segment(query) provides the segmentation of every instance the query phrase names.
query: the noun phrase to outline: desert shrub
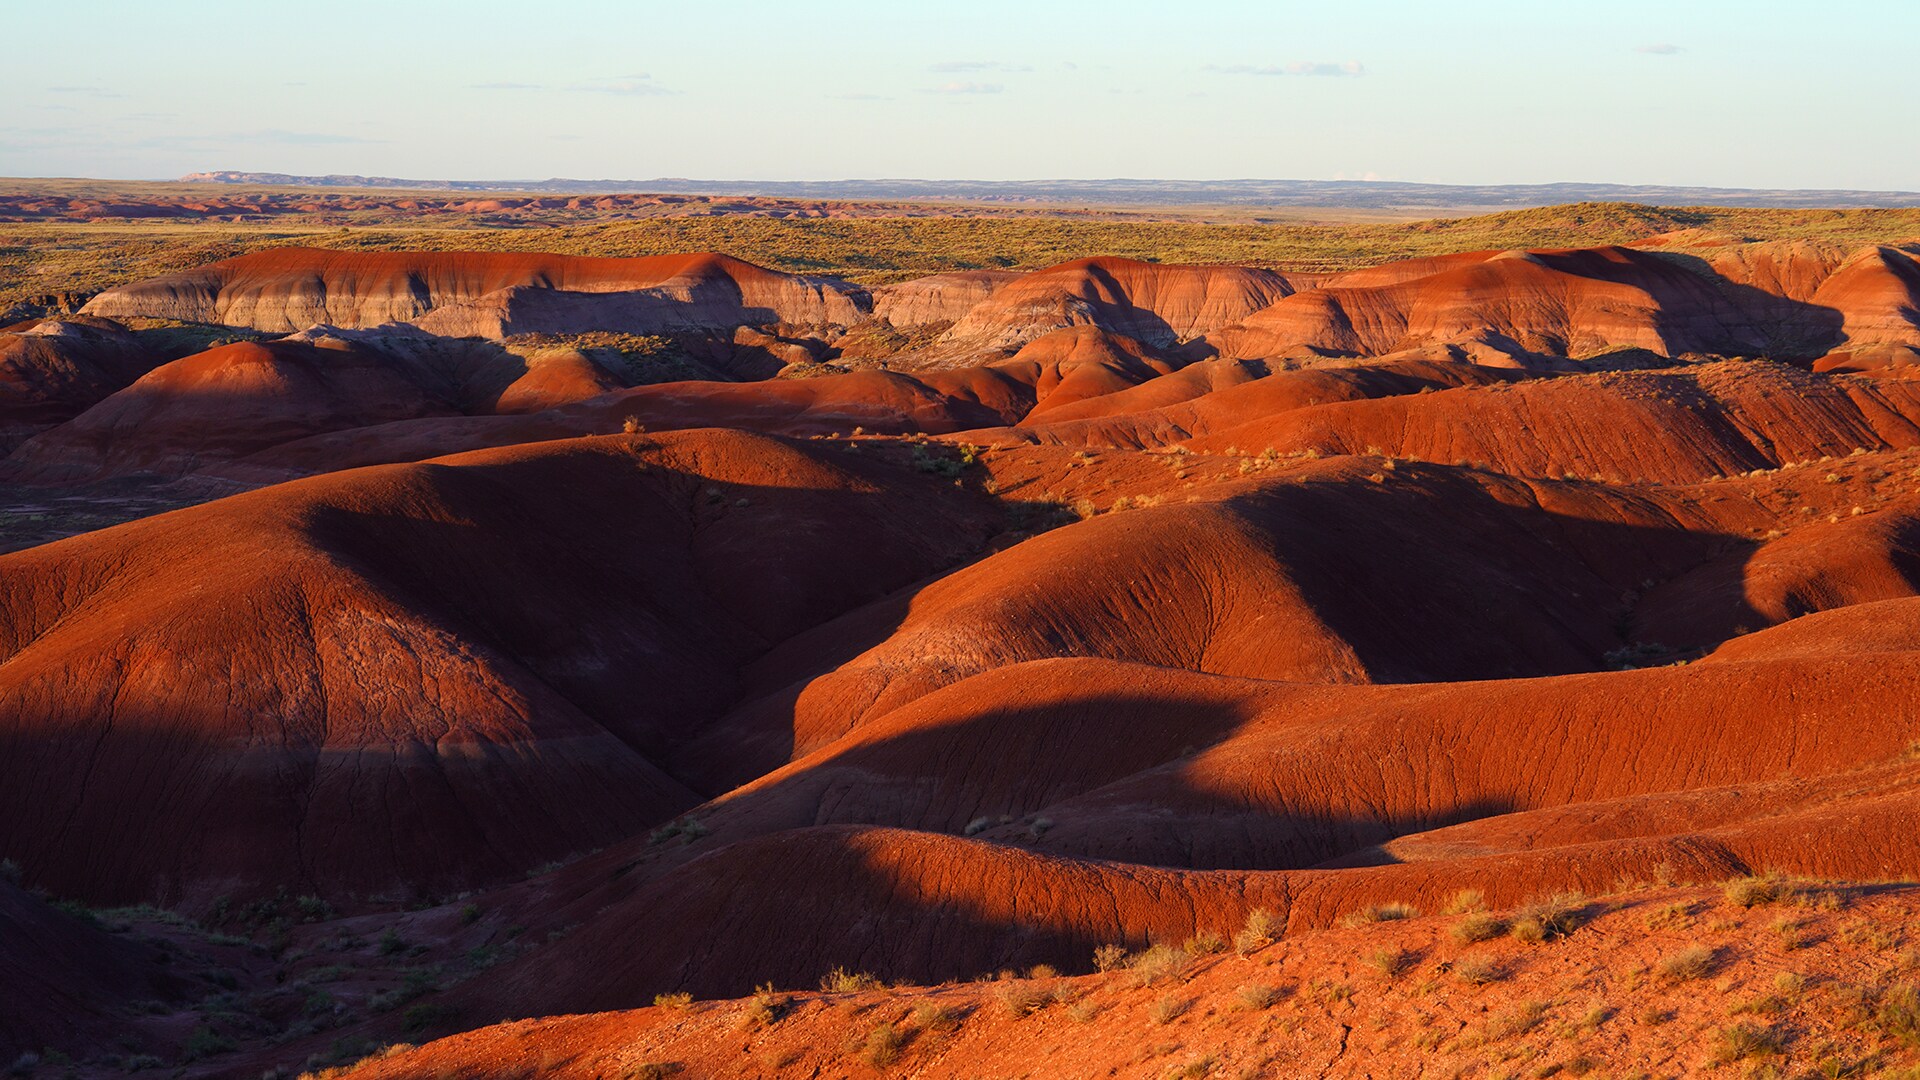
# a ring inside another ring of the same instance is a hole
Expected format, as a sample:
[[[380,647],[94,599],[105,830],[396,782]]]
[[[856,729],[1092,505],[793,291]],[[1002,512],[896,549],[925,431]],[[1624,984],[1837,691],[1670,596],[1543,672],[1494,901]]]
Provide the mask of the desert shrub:
[[[441,1025],[451,1020],[457,1013],[453,1007],[442,1003],[430,1002],[412,1005],[403,1013],[403,1027],[408,1033],[418,1032]]]
[[[777,1021],[787,1004],[787,998],[774,990],[769,982],[759,986],[743,1007],[739,1025],[743,1029],[748,1029],[769,1026]]]
[[[855,993],[878,988],[881,984],[879,979],[869,973],[850,973],[842,967],[837,966],[820,980],[820,990],[830,993]]]
[[[225,1053],[234,1049],[236,1045],[230,1040],[220,1035],[209,1026],[202,1025],[196,1027],[189,1035],[183,1047],[183,1057],[190,1061]]]
[[[922,1002],[915,1010],[913,1015],[915,1027],[923,1031],[932,1032],[945,1032],[958,1029],[964,1017],[963,1011],[957,1008],[934,1002]]]
[[[1059,974],[1057,970],[1050,965],[1042,963],[1033,966],[1027,973],[1027,978],[1036,980],[1057,978]]]
[[[1013,982],[1005,985],[997,992],[997,998],[1010,1015],[1016,1018],[1023,1018],[1043,1008],[1051,999],[1050,993],[1044,988],[1021,982]]]
[[[1347,926],[1357,926],[1389,921],[1396,921],[1418,917],[1419,910],[1410,904],[1394,902],[1371,905],[1349,913],[1343,921]]]
[[[1718,1034],[1715,1063],[1724,1064],[1753,1058],[1774,1056],[1780,1053],[1784,1046],[1784,1037],[1772,1028],[1740,1023],[1724,1029]]]
[[[1228,941],[1216,931],[1202,930],[1189,937],[1184,945],[1185,952],[1194,957],[1217,954],[1226,950]]]
[[[1093,960],[1096,971],[1104,973],[1124,968],[1128,965],[1129,954],[1126,948],[1120,945],[1108,943],[1100,946],[1094,951]]]
[[[1462,943],[1473,943],[1485,941],[1498,937],[1507,932],[1507,923],[1500,918],[1483,912],[1466,914],[1451,928],[1450,933],[1455,940]]]
[[[1716,953],[1714,949],[1696,944],[1664,957],[1657,965],[1657,972],[1668,981],[1688,981],[1703,978],[1711,973],[1716,965]]]
[[[1882,1033],[1911,1047],[1920,1048],[1920,988],[1911,984],[1889,988],[1882,996],[1874,1014],[1874,1024]]]
[[[892,1023],[882,1022],[870,1032],[864,1044],[862,1056],[867,1063],[876,1068],[884,1068],[897,1061],[906,1041],[906,1035]]]
[[[644,1062],[630,1068],[625,1074],[625,1080],[664,1080],[681,1072],[681,1068],[678,1062]]]
[[[1539,943],[1556,940],[1569,934],[1580,925],[1584,909],[1584,898],[1581,894],[1568,892],[1533,900],[1524,905],[1517,911],[1510,925],[1510,932],[1516,939],[1531,943]]]
[[[1217,1062],[1216,1056],[1207,1055],[1173,1067],[1167,1075],[1174,1080],[1199,1080],[1211,1074]]]
[[[1237,992],[1236,996],[1240,1004],[1249,1009],[1262,1010],[1269,1008],[1280,1001],[1283,995],[1279,988],[1268,984],[1252,983],[1241,987]]]
[[[19,1053],[12,1063],[9,1069],[9,1074],[13,1076],[27,1076],[33,1073],[39,1066],[42,1060],[40,1055],[30,1051]]]
[[[1791,884],[1784,876],[1777,873],[1733,879],[1725,883],[1723,893],[1728,903],[1744,908],[1748,908],[1780,902],[1790,898],[1793,892]]]
[[[1165,978],[1175,976],[1185,970],[1191,958],[1183,949],[1171,945],[1156,944],[1134,957],[1129,965],[1141,985],[1151,985]]]
[[[1155,1023],[1164,1025],[1170,1023],[1186,1012],[1190,1004],[1177,993],[1169,992],[1156,999],[1149,1008],[1149,1014]]]
[[[1526,1001],[1510,1010],[1497,1015],[1487,1023],[1488,1036],[1497,1039],[1509,1038],[1534,1030],[1546,1016],[1548,1004],[1537,1001]]]
[[[396,931],[390,928],[384,932],[378,940],[378,953],[382,956],[392,956],[404,952],[408,947],[407,943],[398,935]]]
[[[1479,955],[1468,955],[1454,962],[1451,969],[1453,976],[1458,980],[1469,985],[1480,986],[1500,981],[1506,977],[1505,967],[1495,958]]]
[[[674,993],[659,993],[653,997],[652,1002],[655,1007],[677,1010],[684,1010],[690,1007],[693,1002],[693,996],[686,992],[676,992]]]
[[[1367,964],[1385,978],[1394,979],[1406,973],[1413,966],[1414,958],[1410,953],[1398,948],[1390,948],[1377,951],[1367,957]]]
[[[1233,942],[1236,952],[1245,955],[1271,944],[1277,937],[1280,931],[1278,921],[1272,912],[1265,908],[1256,908],[1249,912],[1241,930],[1236,933]]]
[[[1450,896],[1443,908],[1443,914],[1454,915],[1483,912],[1488,909],[1484,894],[1480,890],[1468,888],[1459,890]]]

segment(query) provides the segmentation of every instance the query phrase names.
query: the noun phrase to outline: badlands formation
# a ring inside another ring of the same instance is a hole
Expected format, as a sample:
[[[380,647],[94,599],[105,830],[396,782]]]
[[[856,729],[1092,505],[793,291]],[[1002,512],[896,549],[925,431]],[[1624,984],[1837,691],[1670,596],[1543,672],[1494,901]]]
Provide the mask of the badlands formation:
[[[1792,242],[1693,246],[1680,235],[1620,248],[1472,252],[1328,274],[1089,258],[1031,272],[967,271],[872,287],[771,271],[718,253],[640,258],[276,248],[104,290],[78,312],[0,328],[0,486],[46,512],[118,491],[160,493],[181,508],[0,554],[0,1058],[27,1074],[291,1075],[442,1076],[1680,1076],[1716,1068],[1847,1077],[1915,1066],[1919,1043],[1920,853],[1920,248]]]

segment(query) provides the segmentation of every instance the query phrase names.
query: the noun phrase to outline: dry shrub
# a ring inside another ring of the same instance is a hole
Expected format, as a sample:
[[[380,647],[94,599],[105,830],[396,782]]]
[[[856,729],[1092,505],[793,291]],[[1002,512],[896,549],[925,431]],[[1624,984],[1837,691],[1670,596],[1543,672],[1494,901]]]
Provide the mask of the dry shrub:
[[[1264,1010],[1278,1003],[1283,997],[1282,991],[1277,987],[1268,984],[1254,983],[1243,986],[1239,989],[1236,996],[1240,1004],[1249,1009],[1256,1010]]]
[[[1348,914],[1343,921],[1348,926],[1359,926],[1382,922],[1403,920],[1418,917],[1419,910],[1410,904],[1395,902],[1367,906]]]
[[[1128,967],[1129,955],[1128,951],[1124,946],[1109,943],[1100,946],[1094,951],[1093,960],[1095,970],[1104,973]]]
[[[1154,1001],[1149,1010],[1150,1015],[1155,1022],[1162,1025],[1167,1024],[1185,1013],[1191,1004],[1176,993],[1169,992]]]
[[[769,982],[758,987],[755,993],[745,1004],[740,1020],[740,1028],[745,1029],[769,1026],[778,1021],[789,1000],[774,990]]]
[[[1723,893],[1729,904],[1748,909],[1758,906],[1776,903],[1791,899],[1794,891],[1790,882],[1781,874],[1776,872],[1763,875],[1732,879],[1725,883]]]
[[[1584,898],[1580,893],[1566,892],[1530,901],[1517,910],[1510,925],[1510,933],[1518,940],[1536,944],[1559,939],[1569,934],[1580,925],[1584,909]]]
[[[656,994],[652,1000],[654,1007],[666,1008],[677,1010],[684,1010],[690,1007],[693,1001],[693,997],[689,992]]]
[[[1464,944],[1486,941],[1498,937],[1507,932],[1507,923],[1499,917],[1482,912],[1468,914],[1459,920],[1450,930],[1451,936],[1457,941]]]
[[[881,983],[878,978],[869,973],[850,973],[842,967],[837,966],[820,980],[820,988],[823,992],[834,993],[855,993],[879,988]]]
[[[862,1057],[870,1065],[876,1068],[884,1068],[897,1061],[907,1038],[894,1024],[882,1022],[871,1031],[863,1047]]]
[[[1045,988],[1022,982],[1011,982],[1001,987],[996,996],[1012,1017],[1023,1018],[1043,1008],[1052,998],[1050,991]]]
[[[1443,908],[1443,914],[1454,915],[1483,912],[1488,909],[1484,894],[1480,890],[1468,888],[1457,891],[1448,900]]]
[[[1920,1048],[1920,988],[1913,985],[1903,985],[1890,988],[1883,993],[1874,1014],[1874,1026],[1887,1036],[1914,1048]]]
[[[1702,945],[1694,945],[1664,957],[1657,965],[1657,972],[1668,981],[1689,981],[1703,978],[1712,973],[1717,965],[1716,950]]]
[[[933,1002],[924,1002],[915,1008],[913,1016],[915,1027],[922,1031],[931,1032],[947,1032],[959,1028],[965,1014],[958,1008]]]
[[[1224,952],[1227,948],[1227,941],[1221,934],[1210,930],[1198,931],[1185,942],[1184,949],[1191,956],[1205,956]]]
[[[1500,981],[1507,977],[1504,965],[1495,958],[1482,955],[1470,955],[1461,958],[1453,963],[1451,971],[1456,979],[1469,985],[1481,986]]]
[[[1390,948],[1374,952],[1367,959],[1367,963],[1384,978],[1395,979],[1404,974],[1414,965],[1414,956],[1403,949]]]
[[[1739,1023],[1723,1030],[1718,1034],[1715,1064],[1723,1064],[1759,1057],[1770,1057],[1779,1054],[1784,1047],[1784,1038],[1776,1029],[1744,1023]]]
[[[1192,957],[1183,949],[1171,945],[1155,944],[1133,958],[1130,966],[1140,985],[1152,985],[1162,979],[1179,975],[1185,970]]]
[[[1272,912],[1265,908],[1256,908],[1249,912],[1242,929],[1234,936],[1234,949],[1242,956],[1272,944],[1280,932],[1278,921]]]

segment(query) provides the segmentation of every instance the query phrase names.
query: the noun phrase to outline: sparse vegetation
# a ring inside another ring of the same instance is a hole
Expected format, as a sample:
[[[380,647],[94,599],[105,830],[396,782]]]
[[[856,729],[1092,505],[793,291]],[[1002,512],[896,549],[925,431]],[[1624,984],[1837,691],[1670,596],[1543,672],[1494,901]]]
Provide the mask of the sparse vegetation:
[[[1482,912],[1475,912],[1466,915],[1453,925],[1449,932],[1455,940],[1464,944],[1487,941],[1505,934],[1508,928],[1506,921],[1496,916]]]
[[[1715,950],[1703,945],[1695,945],[1666,956],[1657,964],[1657,970],[1661,977],[1670,981],[1687,981],[1701,979],[1712,973],[1716,966],[1717,955]]]
[[[1373,952],[1367,958],[1367,964],[1387,980],[1396,979],[1412,968],[1415,958],[1405,950],[1397,948],[1389,948]]]
[[[1579,926],[1585,907],[1584,897],[1577,893],[1560,893],[1528,902],[1516,911],[1510,925],[1510,933],[1518,940],[1536,944],[1551,941],[1566,936]]]
[[[1792,895],[1792,886],[1782,874],[1767,874],[1734,879],[1727,882],[1723,891],[1728,902],[1742,908],[1748,908],[1781,902],[1790,899]]]
[[[1152,985],[1160,980],[1178,975],[1186,970],[1192,958],[1184,949],[1169,945],[1157,944],[1131,958],[1130,967],[1140,985]]]
[[[1784,1047],[1785,1039],[1776,1029],[1742,1022],[1723,1029],[1717,1035],[1717,1049],[1714,1060],[1719,1065],[1756,1058],[1777,1056]]]
[[[1189,1001],[1176,992],[1169,992],[1156,999],[1149,1008],[1149,1014],[1155,1023],[1163,1025],[1170,1023],[1185,1013],[1191,1005]]]
[[[1127,949],[1121,945],[1109,943],[1096,948],[1093,955],[1093,962],[1096,971],[1103,973],[1114,971],[1127,967],[1129,962],[1129,954]]]
[[[1402,920],[1418,917],[1418,909],[1409,904],[1395,902],[1370,905],[1350,913],[1343,920],[1347,926],[1358,926],[1381,922]]]
[[[835,966],[820,982],[820,990],[830,993],[856,993],[878,988],[881,984],[879,979],[869,973],[850,973],[842,967]]]
[[[892,1023],[882,1022],[872,1029],[865,1042],[862,1055],[864,1062],[876,1068],[886,1068],[897,1061],[906,1042],[906,1035]]]
[[[1249,1009],[1256,1010],[1263,1010],[1271,1007],[1282,999],[1283,995],[1279,988],[1269,984],[1253,983],[1241,987],[1235,996],[1240,1004]]]
[[[1051,1000],[1051,994],[1047,989],[1028,982],[1015,981],[1002,986],[997,994],[998,1000],[1008,1013],[1015,1018],[1023,1018],[1045,1007]]]
[[[938,1033],[956,1030],[961,1024],[965,1014],[958,1008],[934,1002],[923,1002],[915,1008],[913,1015],[914,1026],[921,1031]]]
[[[1236,952],[1245,955],[1272,944],[1280,930],[1277,919],[1271,911],[1265,908],[1255,908],[1248,913],[1242,929],[1235,934],[1233,944]]]
[[[1463,957],[1453,963],[1451,970],[1453,976],[1463,983],[1474,986],[1481,986],[1500,981],[1506,977],[1506,972],[1503,964],[1493,957],[1475,954]]]
[[[693,995],[686,992],[658,993],[653,997],[652,1002],[655,1007],[677,1010],[684,1010],[690,1007],[693,1002]]]

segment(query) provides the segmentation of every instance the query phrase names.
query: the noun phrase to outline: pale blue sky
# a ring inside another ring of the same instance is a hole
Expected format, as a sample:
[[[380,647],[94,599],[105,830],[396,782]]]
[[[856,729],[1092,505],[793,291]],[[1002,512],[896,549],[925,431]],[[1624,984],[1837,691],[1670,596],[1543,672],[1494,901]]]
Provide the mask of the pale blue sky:
[[[0,174],[170,177],[204,168],[445,178],[1098,178],[1364,178],[1457,183],[1607,182],[1769,187],[1920,188],[1919,85],[1912,50],[1920,41],[1920,0],[1612,0],[1351,0],[1147,3],[974,0],[963,5],[860,2],[406,2],[4,1],[9,53],[0,75]]]

